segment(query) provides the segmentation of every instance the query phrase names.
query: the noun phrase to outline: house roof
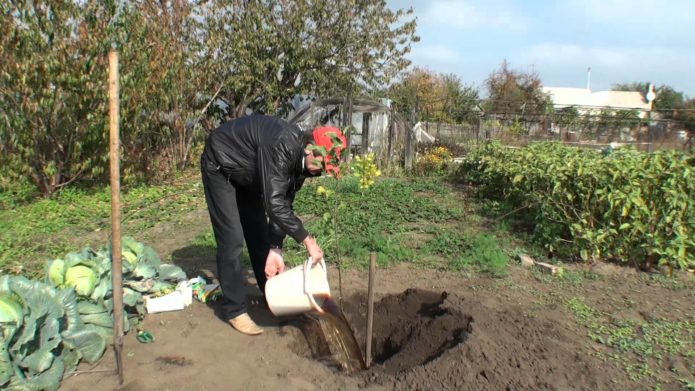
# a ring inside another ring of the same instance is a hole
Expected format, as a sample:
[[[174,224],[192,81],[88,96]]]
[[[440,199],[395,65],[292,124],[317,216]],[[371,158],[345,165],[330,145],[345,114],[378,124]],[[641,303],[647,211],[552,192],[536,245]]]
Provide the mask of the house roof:
[[[604,107],[609,106],[615,109],[635,109],[647,111],[651,108],[641,92],[631,91],[597,91],[593,92],[589,89],[581,88],[555,87],[542,87],[543,92],[549,94],[552,99],[555,106],[560,108],[574,106]]]

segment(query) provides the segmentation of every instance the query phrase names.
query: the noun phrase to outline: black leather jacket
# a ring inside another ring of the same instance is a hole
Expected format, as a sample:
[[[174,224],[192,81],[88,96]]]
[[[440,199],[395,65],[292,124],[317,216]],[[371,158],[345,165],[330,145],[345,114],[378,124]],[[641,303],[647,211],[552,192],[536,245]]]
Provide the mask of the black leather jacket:
[[[217,165],[219,170],[233,185],[254,191],[262,198],[270,226],[270,241],[272,246],[281,247],[286,233],[298,242],[302,242],[308,234],[299,218],[294,214],[292,206],[295,194],[304,183],[303,167],[304,149],[302,133],[299,127],[281,119],[269,116],[253,115],[230,121],[213,130],[207,138],[204,152],[205,158]]]

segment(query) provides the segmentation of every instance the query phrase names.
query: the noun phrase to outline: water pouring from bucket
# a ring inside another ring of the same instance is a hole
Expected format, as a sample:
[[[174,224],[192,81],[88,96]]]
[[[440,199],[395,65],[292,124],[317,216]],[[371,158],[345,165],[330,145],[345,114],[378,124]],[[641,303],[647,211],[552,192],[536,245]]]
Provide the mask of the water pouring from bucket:
[[[348,372],[358,371],[366,368],[364,358],[347,319],[331,296],[325,260],[314,264],[310,256],[303,265],[292,268],[268,280],[265,287],[266,300],[269,308],[274,315],[279,316],[305,314],[307,319],[312,319],[317,322],[322,333],[321,340],[326,344],[341,367]]]
[[[265,295],[270,310],[275,316],[295,315],[314,311],[320,314],[326,313],[322,307],[325,300],[330,299],[331,295],[327,275],[326,265],[324,260],[314,264],[310,256],[303,265],[297,266],[278,275],[268,280],[265,287]]]

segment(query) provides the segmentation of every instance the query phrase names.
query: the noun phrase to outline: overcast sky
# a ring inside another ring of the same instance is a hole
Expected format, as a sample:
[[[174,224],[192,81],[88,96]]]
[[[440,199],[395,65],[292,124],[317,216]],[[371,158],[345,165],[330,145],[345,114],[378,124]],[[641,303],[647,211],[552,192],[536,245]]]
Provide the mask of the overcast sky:
[[[587,87],[587,68],[591,66],[591,89],[595,91],[610,89],[613,84],[640,81],[650,81],[657,85],[666,84],[695,98],[695,0],[523,0],[386,0],[391,8],[413,8],[418,20],[417,31],[422,40],[414,44],[410,55],[413,65],[425,67],[437,72],[454,73],[460,76],[464,83],[482,88],[484,80],[506,59],[514,70],[538,72],[544,86],[563,87]]]

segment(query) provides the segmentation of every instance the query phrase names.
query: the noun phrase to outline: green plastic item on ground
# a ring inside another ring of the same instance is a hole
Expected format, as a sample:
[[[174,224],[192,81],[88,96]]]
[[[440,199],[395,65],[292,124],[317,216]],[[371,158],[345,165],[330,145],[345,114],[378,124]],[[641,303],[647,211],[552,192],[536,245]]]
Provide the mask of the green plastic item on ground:
[[[136,338],[139,342],[144,343],[150,343],[154,342],[155,339],[153,335],[147,331],[142,330],[144,331],[139,331],[136,336]]]

